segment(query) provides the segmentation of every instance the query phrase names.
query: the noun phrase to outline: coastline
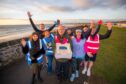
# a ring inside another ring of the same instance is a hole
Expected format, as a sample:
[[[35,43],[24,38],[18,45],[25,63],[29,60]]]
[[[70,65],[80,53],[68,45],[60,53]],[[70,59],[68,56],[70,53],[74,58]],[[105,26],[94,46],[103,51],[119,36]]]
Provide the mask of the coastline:
[[[29,32],[20,33],[16,33],[12,35],[4,36],[2,39],[0,36],[0,52],[1,50],[0,55],[0,68],[4,67],[10,64],[15,62],[15,61],[23,58],[24,57],[24,53],[23,55],[20,43],[21,38],[28,38],[31,34],[33,31],[29,31]],[[74,25],[76,24],[72,25],[67,25],[66,27],[67,29],[72,28],[70,29],[75,30],[77,28],[83,28],[83,26],[79,24],[80,25]],[[55,32],[56,29],[55,29],[51,32]]]
[[[31,32],[18,33],[14,33],[16,34],[9,35],[2,37],[0,37],[0,43],[2,43],[10,41],[19,39],[27,37],[31,35],[33,31],[29,31]]]
[[[19,32],[15,32],[9,35],[0,36],[0,43],[2,43],[10,41],[19,39],[27,37],[29,37],[32,33],[33,32],[35,31],[31,28],[32,30],[20,32],[19,30]],[[79,27],[83,25],[82,23],[77,23],[73,24],[75,23],[72,23],[68,24],[62,24],[67,28],[65,29],[72,28],[73,29]],[[52,32],[54,32],[57,28],[57,27],[53,29]],[[18,26],[17,24],[16,26]],[[19,24],[19,26],[20,26],[20,25]]]

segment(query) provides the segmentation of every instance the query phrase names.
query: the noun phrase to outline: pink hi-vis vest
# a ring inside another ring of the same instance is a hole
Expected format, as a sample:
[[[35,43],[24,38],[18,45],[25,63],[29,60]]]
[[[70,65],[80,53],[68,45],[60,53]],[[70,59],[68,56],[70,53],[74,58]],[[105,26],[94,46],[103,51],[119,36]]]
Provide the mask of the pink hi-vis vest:
[[[100,44],[99,38],[99,34],[95,35],[94,39],[93,40],[92,36],[89,36],[87,40],[86,39],[85,48],[87,52],[91,52],[92,54],[96,54],[98,52]]]

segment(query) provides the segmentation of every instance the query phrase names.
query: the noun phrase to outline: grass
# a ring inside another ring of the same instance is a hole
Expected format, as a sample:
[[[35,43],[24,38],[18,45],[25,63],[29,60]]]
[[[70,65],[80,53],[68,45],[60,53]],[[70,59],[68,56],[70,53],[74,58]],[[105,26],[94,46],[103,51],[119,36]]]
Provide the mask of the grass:
[[[123,28],[113,27],[113,31],[111,37],[109,39],[101,40],[100,49],[100,50],[97,56],[97,59],[94,65],[93,70],[93,74],[96,75],[103,77],[111,84],[126,84],[126,28]],[[102,26],[101,31],[100,29],[100,34],[104,34],[106,31],[107,30],[105,26]]]

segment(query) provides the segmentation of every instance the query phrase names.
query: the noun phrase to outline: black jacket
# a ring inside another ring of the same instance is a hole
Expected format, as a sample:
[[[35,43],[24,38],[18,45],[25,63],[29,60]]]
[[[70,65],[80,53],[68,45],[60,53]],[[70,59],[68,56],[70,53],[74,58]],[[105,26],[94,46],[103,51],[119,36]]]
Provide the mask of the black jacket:
[[[24,54],[28,54],[26,53],[30,52],[30,56],[34,58],[36,60],[32,60],[32,64],[33,63],[37,62],[37,58],[42,54],[45,54],[45,51],[43,45],[41,49],[40,48],[39,41],[31,41],[32,46],[32,50],[31,48],[30,50],[28,46],[27,43],[25,47],[22,46],[22,50]]]
[[[82,34],[84,39],[85,37],[87,39],[89,37],[92,30],[93,29],[88,29],[88,31],[86,32],[83,31]],[[101,25],[98,25],[98,26],[94,34],[92,35],[94,36],[99,32]]]
[[[34,30],[34,31],[38,33],[40,38],[42,39],[44,36],[44,31],[39,30],[37,27],[34,23],[32,19],[33,18],[29,18],[29,20]],[[48,30],[50,31],[58,24],[55,24],[51,26]]]

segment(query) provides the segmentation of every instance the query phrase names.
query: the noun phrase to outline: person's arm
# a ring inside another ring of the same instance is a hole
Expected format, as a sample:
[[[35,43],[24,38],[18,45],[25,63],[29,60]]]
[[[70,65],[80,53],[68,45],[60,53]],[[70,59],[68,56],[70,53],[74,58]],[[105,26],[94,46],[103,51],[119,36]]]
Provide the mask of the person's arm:
[[[88,38],[92,30],[92,28],[94,24],[94,22],[92,20],[90,23],[90,28],[86,31],[88,32],[82,32],[82,34],[84,38]]]
[[[21,39],[21,43],[22,51],[24,54],[27,54],[29,50],[29,49],[27,45],[25,40],[23,39]]]
[[[40,31],[34,23],[31,17],[32,16],[30,12],[27,12],[27,14],[29,18],[29,20],[33,28],[36,32],[40,32]]]
[[[55,26],[60,24],[60,20],[58,20],[48,29],[49,31],[53,30],[53,29]]]
[[[98,26],[95,32],[92,36],[94,37],[99,31],[103,22],[101,21],[103,20],[99,20],[98,22]]]
[[[100,40],[109,38],[112,32],[112,30],[108,30],[104,35],[100,34]]]
[[[49,27],[48,31],[54,30],[53,29],[56,25],[57,24],[54,24],[50,27]]]
[[[85,36],[84,34],[85,38],[88,38],[92,30],[92,29],[94,26],[95,25],[93,19],[90,23],[90,30],[89,28],[87,32],[85,32]],[[98,26],[95,33],[92,35],[94,36],[99,32],[102,22],[102,20],[99,20],[98,22]]]
[[[83,34],[84,38],[88,38],[92,30],[90,27],[87,32],[82,32],[84,33],[86,34]]]
[[[25,54],[27,54],[29,50],[28,46],[26,45],[24,48],[22,45],[22,52]]]
[[[104,39],[109,38],[112,32],[112,24],[113,23],[109,22],[107,24],[108,29],[106,33],[103,35],[100,34],[100,40]]]

